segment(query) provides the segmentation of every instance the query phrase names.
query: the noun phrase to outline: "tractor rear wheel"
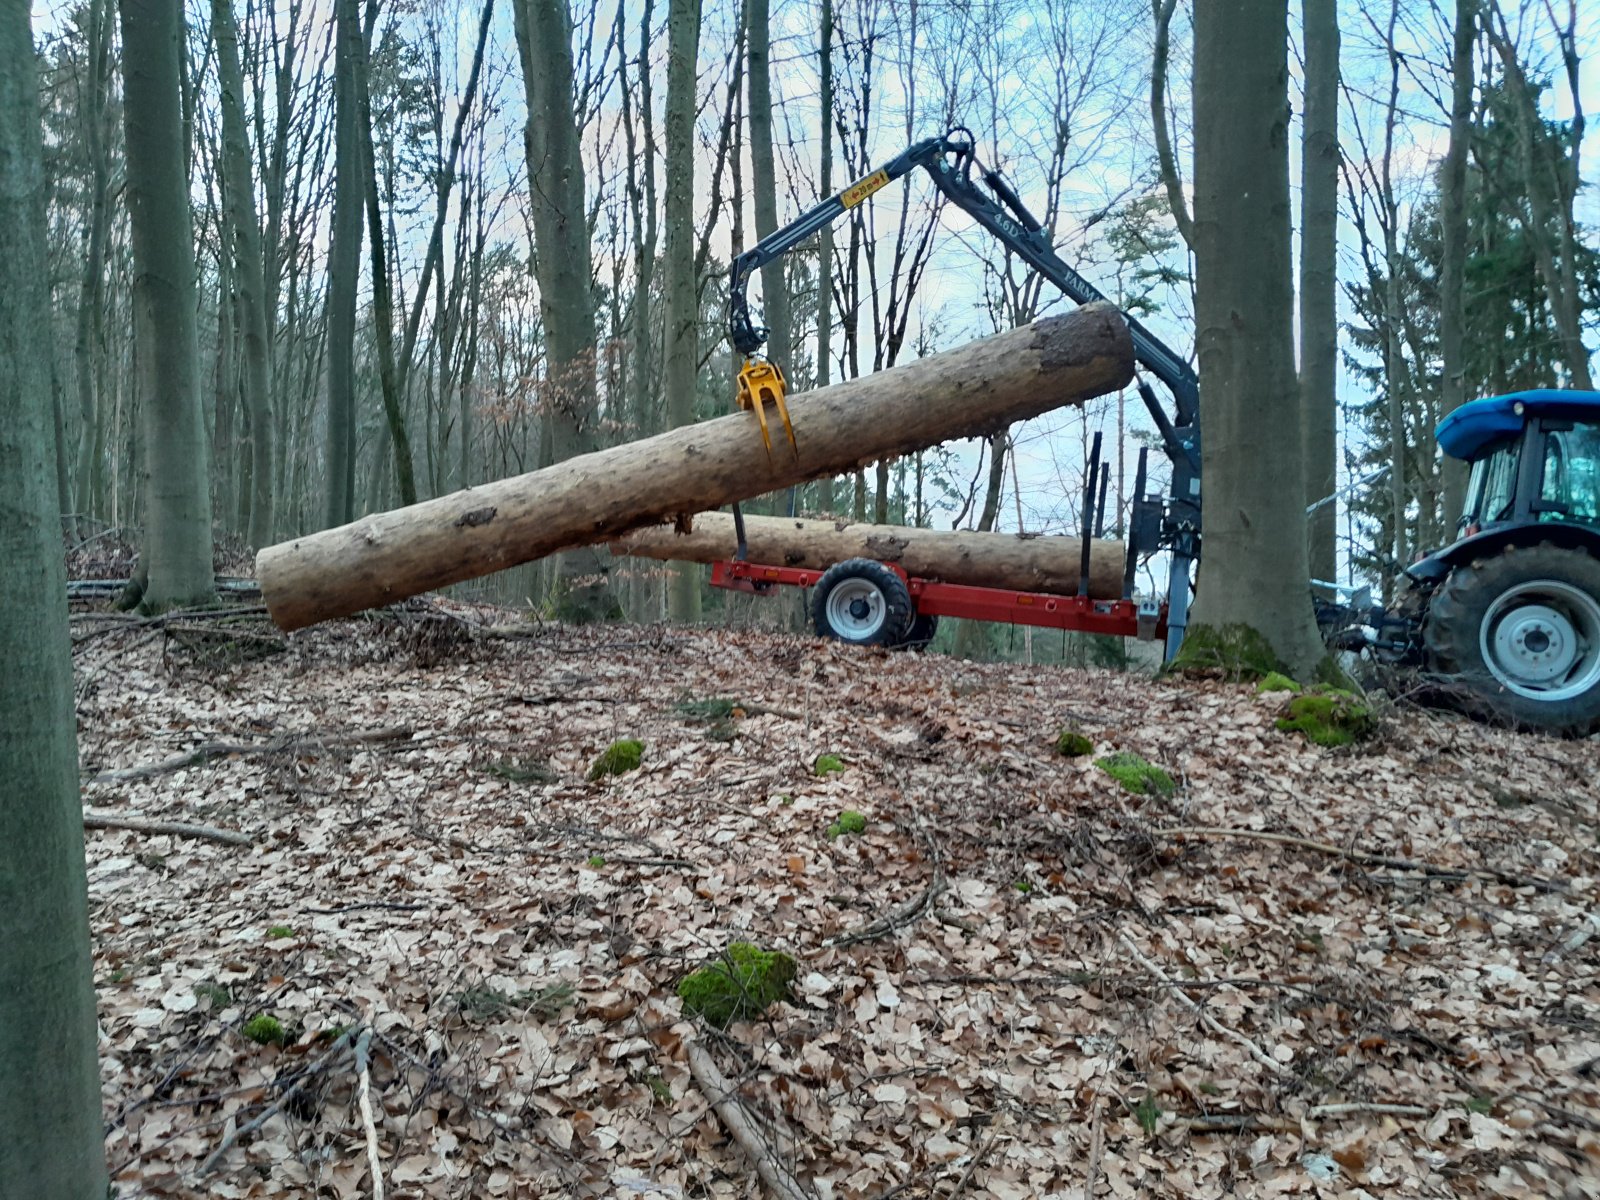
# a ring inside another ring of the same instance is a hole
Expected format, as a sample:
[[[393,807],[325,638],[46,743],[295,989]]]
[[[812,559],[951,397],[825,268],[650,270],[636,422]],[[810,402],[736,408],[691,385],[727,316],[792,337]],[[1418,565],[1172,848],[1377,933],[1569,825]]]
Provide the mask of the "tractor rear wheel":
[[[813,618],[818,635],[857,645],[896,646],[906,634],[912,617],[912,603],[906,584],[898,574],[883,563],[871,559],[855,558],[832,565],[822,576],[816,586],[813,602]]]
[[[1458,566],[1434,593],[1424,623],[1424,640],[1433,669],[1460,677],[1496,714],[1518,725],[1554,732],[1583,734],[1600,725],[1600,561],[1582,551],[1543,544],[1507,547],[1498,555]]]
[[[929,646],[937,633],[939,622],[938,616],[914,613],[906,633],[899,644],[899,648],[915,651],[923,651]]]

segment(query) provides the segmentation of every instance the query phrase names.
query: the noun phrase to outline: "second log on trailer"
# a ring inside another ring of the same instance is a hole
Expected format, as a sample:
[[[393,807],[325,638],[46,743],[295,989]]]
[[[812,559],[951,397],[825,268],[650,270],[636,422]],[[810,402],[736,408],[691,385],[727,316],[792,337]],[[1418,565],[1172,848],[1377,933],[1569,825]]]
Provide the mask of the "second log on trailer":
[[[522,476],[501,480],[265,548],[256,557],[257,578],[271,616],[281,629],[292,630],[527,562],[564,549],[602,542],[639,527],[699,512],[963,437],[974,436],[1115,390],[1133,377],[1133,348],[1127,326],[1113,305],[1095,304],[898,367],[796,397],[789,406],[799,453],[793,456],[780,441],[768,458],[753,413],[737,413],[571,459]]]
[[[766,565],[820,570],[856,556],[898,565],[909,576],[957,584],[1073,595],[1079,590],[1082,542],[1074,537],[1021,537],[1007,533],[965,532],[749,515],[745,519],[749,562]],[[615,555],[707,563],[735,558],[737,544],[733,518],[727,513],[705,513],[695,516],[690,534],[678,534],[672,526],[655,526],[635,531],[611,543]],[[1122,542],[1096,539],[1091,546],[1090,596],[1098,600],[1120,597],[1125,559]]]

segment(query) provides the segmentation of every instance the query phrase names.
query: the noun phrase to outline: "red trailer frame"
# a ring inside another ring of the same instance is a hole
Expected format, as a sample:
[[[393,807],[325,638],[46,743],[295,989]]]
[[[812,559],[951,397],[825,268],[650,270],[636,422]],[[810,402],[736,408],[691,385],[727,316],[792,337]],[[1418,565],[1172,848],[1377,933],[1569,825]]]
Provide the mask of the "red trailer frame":
[[[1132,638],[1166,638],[1167,610],[1165,603],[1156,608],[1129,600],[1099,600],[1077,595],[1061,595],[946,583],[909,576],[894,563],[886,563],[907,585],[915,613],[1025,625]],[[824,571],[727,560],[712,563],[711,586],[758,595],[769,594],[778,586],[814,587]]]

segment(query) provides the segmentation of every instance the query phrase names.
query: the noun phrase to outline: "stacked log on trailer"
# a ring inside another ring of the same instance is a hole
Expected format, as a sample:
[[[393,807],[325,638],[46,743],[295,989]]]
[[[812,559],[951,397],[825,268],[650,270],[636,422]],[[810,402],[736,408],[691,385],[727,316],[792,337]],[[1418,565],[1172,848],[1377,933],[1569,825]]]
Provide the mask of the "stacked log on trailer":
[[[979,435],[1116,390],[1132,380],[1133,348],[1126,325],[1113,305],[1095,304],[879,373],[797,396],[789,404],[797,450],[778,440],[769,456],[752,413],[736,413],[588,455],[265,548],[257,555],[257,576],[270,614],[281,629],[292,630],[514,566],[569,548],[601,543],[640,527],[676,520],[786,487],[837,474],[954,439]]]
[[[1075,537],[949,531],[821,520],[746,515],[747,561],[766,565],[821,570],[850,558],[868,558],[899,566],[908,576],[950,583],[1057,594],[1076,594],[1080,587],[1083,541]],[[638,530],[610,543],[617,555],[706,563],[736,558],[737,541],[733,516],[723,513],[703,513],[695,518],[687,534],[668,524]],[[1096,539],[1091,544],[1089,594],[1094,599],[1115,599],[1121,596],[1125,558],[1124,544],[1119,541]]]

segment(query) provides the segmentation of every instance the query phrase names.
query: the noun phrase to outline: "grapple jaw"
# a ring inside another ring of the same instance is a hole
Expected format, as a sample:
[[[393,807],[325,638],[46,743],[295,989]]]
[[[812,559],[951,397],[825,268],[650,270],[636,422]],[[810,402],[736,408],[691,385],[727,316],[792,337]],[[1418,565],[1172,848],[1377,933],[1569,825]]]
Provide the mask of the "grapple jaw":
[[[738,374],[736,398],[740,408],[752,411],[756,414],[769,459],[772,454],[772,442],[766,411],[768,403],[776,408],[785,430],[792,453],[798,458],[798,451],[791,419],[785,403],[786,387],[784,376],[777,365],[767,360],[747,359]]]

